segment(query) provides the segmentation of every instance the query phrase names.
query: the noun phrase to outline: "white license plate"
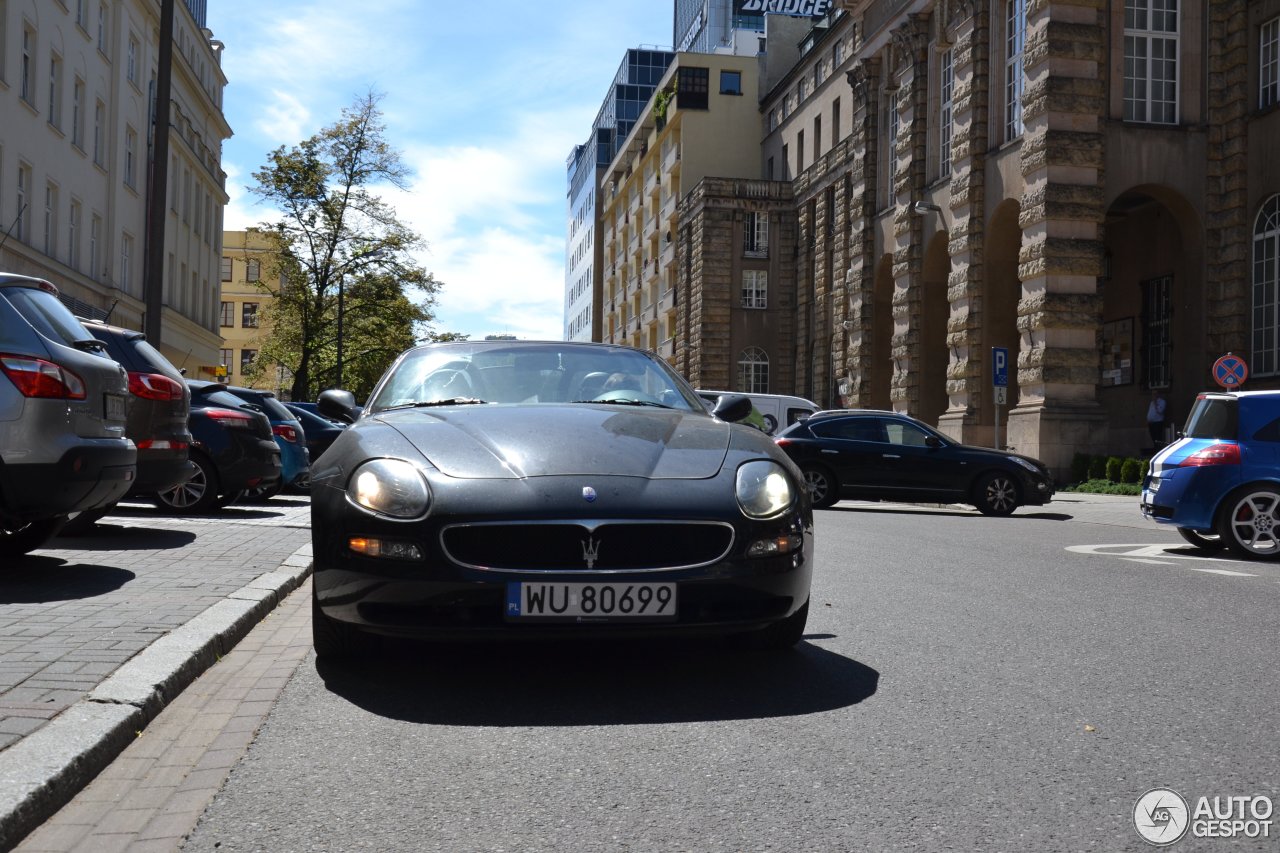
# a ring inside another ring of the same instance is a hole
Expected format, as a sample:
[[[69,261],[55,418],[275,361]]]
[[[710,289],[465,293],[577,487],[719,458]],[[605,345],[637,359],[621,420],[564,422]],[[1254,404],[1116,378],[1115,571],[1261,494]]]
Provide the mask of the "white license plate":
[[[105,416],[107,420],[125,420],[127,416],[127,400],[125,396],[116,394],[105,393],[104,398]]]
[[[586,583],[572,582],[512,582],[507,585],[506,618],[510,620],[564,620],[576,622],[613,621],[655,621],[674,620],[676,616],[676,583],[635,583],[613,582]]]

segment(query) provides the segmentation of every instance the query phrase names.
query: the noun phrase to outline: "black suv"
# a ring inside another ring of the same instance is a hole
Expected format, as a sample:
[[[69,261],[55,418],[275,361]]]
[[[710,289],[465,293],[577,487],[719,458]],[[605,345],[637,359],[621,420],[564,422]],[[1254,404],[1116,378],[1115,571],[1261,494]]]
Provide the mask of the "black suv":
[[[190,455],[196,470],[191,478],[169,490],[158,492],[154,497],[159,507],[175,513],[196,514],[230,503],[246,489],[271,487],[279,483],[282,473],[280,451],[274,439],[271,424],[263,412],[230,392],[225,384],[187,379],[186,384],[191,393],[191,409],[188,422],[193,438]]]
[[[126,369],[131,400],[125,433],[137,445],[137,475],[129,496],[149,495],[170,489],[187,480],[195,471],[188,454],[192,436],[188,426],[190,395],[180,371],[149,343],[142,332],[109,325],[100,321],[80,319],[85,328],[106,347],[107,353]],[[80,514],[63,532],[73,532],[87,527],[107,513],[108,507]]]
[[[913,418],[897,412],[872,410],[830,410],[817,413],[787,428],[774,440],[802,470],[815,507],[828,507],[842,498],[856,499],[970,504],[986,515],[1009,515],[1019,505],[1040,505],[1049,502],[1056,488],[1048,467],[1038,460],[1018,454],[960,444]]]

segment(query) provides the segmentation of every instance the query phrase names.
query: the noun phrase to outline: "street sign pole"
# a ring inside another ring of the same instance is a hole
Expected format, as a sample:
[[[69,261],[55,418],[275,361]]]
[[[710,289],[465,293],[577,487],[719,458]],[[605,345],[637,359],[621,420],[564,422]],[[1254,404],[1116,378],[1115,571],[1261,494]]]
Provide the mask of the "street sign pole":
[[[993,435],[993,445],[996,450],[1001,450],[1000,436],[1000,417],[1001,407],[1006,401],[1008,378],[1008,349],[1004,347],[992,347],[992,374],[994,411],[995,415]]]

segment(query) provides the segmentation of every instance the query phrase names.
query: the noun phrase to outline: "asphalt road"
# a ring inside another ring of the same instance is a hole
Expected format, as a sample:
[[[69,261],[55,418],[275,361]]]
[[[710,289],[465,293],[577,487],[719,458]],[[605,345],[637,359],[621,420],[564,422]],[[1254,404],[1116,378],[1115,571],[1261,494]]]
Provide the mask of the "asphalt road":
[[[1149,849],[1133,829],[1135,800],[1152,787],[1167,786],[1187,797],[1280,796],[1280,680],[1275,663],[1280,567],[1203,558],[1171,532],[1140,521],[1129,503],[1087,508],[1058,504],[999,520],[955,510],[845,503],[818,514],[819,553],[808,637],[793,653],[737,653],[711,645],[438,649],[412,648],[366,667],[319,667],[311,655],[300,665],[253,743],[186,843],[185,850],[836,851],[869,850],[1060,851]],[[1275,850],[1280,842],[1185,838],[1177,850]]]

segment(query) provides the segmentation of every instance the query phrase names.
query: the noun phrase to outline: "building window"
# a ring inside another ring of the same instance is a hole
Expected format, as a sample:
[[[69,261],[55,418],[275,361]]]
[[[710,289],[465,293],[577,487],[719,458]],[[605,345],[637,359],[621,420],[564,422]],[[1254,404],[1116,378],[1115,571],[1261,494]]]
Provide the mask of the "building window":
[[[256,358],[258,351],[254,349],[242,349],[240,359],[240,373],[242,377],[247,374]]]
[[[82,207],[80,202],[72,200],[69,210],[68,235],[68,256],[69,266],[78,271],[80,270],[80,240]]]
[[[809,93],[809,80],[807,76],[801,76],[797,84],[797,102],[802,102],[806,99]]]
[[[232,280],[233,270],[233,262],[231,258],[223,256],[220,260],[220,280],[224,282],[228,282]]]
[[[1280,102],[1280,16],[1263,24],[1260,31],[1259,57],[1260,79],[1259,108],[1265,108]]]
[[[44,254],[50,258],[57,258],[57,240],[58,224],[57,220],[58,202],[58,189],[53,183],[47,183],[46,188],[44,218]]]
[[[258,311],[259,303],[255,302],[244,302],[242,306],[241,324],[243,328],[257,328],[259,324],[258,321]]]
[[[100,99],[95,102],[93,137],[93,162],[100,166],[104,164],[104,157],[105,153],[104,144],[105,105]]]
[[[97,24],[97,49],[105,55],[109,55],[108,51],[109,41],[109,34],[108,30],[109,14],[108,7],[106,2],[101,2],[98,7]]]
[[[1171,353],[1172,275],[1143,282],[1144,327],[1143,342],[1147,384],[1153,388],[1169,387],[1171,375]]]
[[[24,242],[30,242],[30,218],[29,207],[32,188],[32,171],[30,166],[20,163],[18,167],[17,182],[17,215],[14,222],[14,235],[17,240]]]
[[[709,69],[704,67],[687,67],[683,66],[677,69],[677,108],[682,109],[708,109]]]
[[[821,115],[814,116],[813,129],[813,159],[815,163],[820,158],[821,154],[820,146],[821,142],[821,132],[822,128]]]
[[[125,137],[124,168],[124,182],[128,187],[136,188],[137,172],[137,133],[132,127],[126,127]]]
[[[127,46],[126,61],[126,79],[136,87],[138,84],[138,61],[139,43],[136,37],[130,35]]]
[[[845,42],[841,40],[835,43],[833,51],[833,55],[834,65],[837,67],[843,63],[845,58]]]
[[[50,53],[50,68],[48,102],[48,124],[57,129],[61,129],[61,116],[62,102],[61,98],[62,78],[62,59],[58,54]]]
[[[1005,23],[1005,78],[1004,82],[1005,106],[1005,141],[1013,140],[1021,136],[1024,130],[1022,114],[1022,101],[1025,77],[1023,65],[1027,23],[1027,0],[1007,0]]]
[[[741,76],[741,72],[737,71],[723,70],[720,73],[720,94],[737,95],[742,95]]]
[[[841,103],[840,98],[835,98],[832,103],[831,145],[833,148],[839,143],[840,135]]]
[[[221,301],[220,306],[220,326],[226,328],[234,328],[234,311],[235,303],[230,301]]]
[[[797,154],[796,163],[796,175],[798,176],[802,174],[804,170],[804,131],[800,130],[797,134],[796,145]]]
[[[89,236],[89,275],[94,280],[100,280],[102,272],[99,268],[99,247],[102,225],[102,218],[95,213],[91,219],[91,226]]]
[[[1272,375],[1280,372],[1280,195],[1273,195],[1262,208],[1256,222],[1253,242],[1252,309],[1253,313],[1252,326],[1253,343],[1251,361],[1255,375]]]
[[[127,293],[132,292],[130,287],[131,281],[131,258],[133,251],[133,237],[127,233],[122,236],[121,248],[120,269],[120,286]]]
[[[85,84],[83,80],[78,77],[73,82],[73,102],[71,123],[72,142],[77,148],[84,149],[84,110]]]
[[[75,14],[77,26],[87,34],[88,22],[88,0],[76,0],[76,12]]]
[[[767,309],[767,270],[743,270],[742,307],[750,309]]]
[[[940,70],[940,108],[939,127],[940,131],[939,148],[940,177],[946,177],[952,173],[952,142],[954,130],[953,118],[954,70],[953,61],[954,57],[952,48],[941,53]]]
[[[261,280],[261,265],[259,260],[249,260],[246,264],[246,281],[251,282],[257,282]]]
[[[228,371],[230,371],[233,362],[234,354],[233,349],[227,348],[222,348],[220,351],[220,365]]]
[[[763,258],[768,257],[769,225],[768,213],[763,211],[750,211],[745,214],[744,231],[744,257]]]
[[[739,391],[749,394],[769,392],[769,366],[767,354],[761,349],[757,347],[749,347],[742,352],[739,361]]]
[[[1178,0],[1126,0],[1125,8],[1124,85],[1124,117],[1125,121],[1171,124],[1177,124],[1178,54]]]
[[[22,51],[20,63],[20,97],[30,105],[34,107],[34,86],[36,39],[35,31],[30,26],[24,26],[22,36]]]

